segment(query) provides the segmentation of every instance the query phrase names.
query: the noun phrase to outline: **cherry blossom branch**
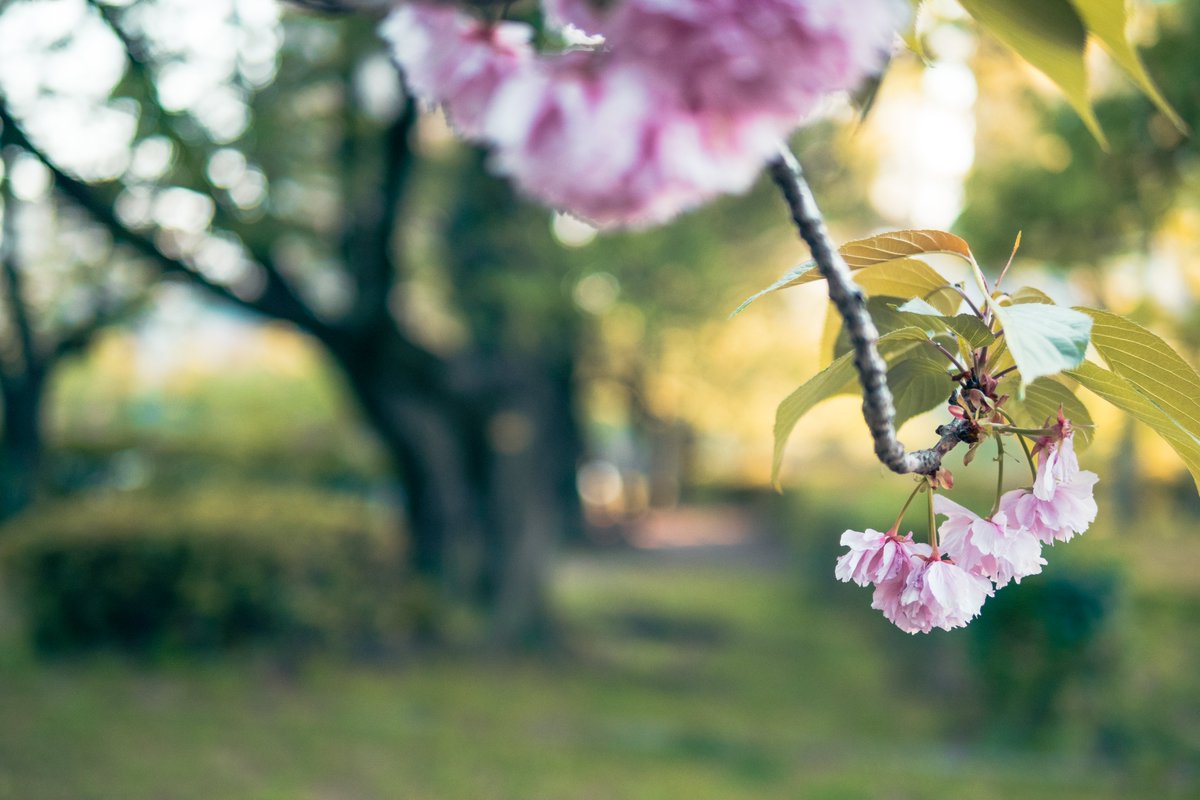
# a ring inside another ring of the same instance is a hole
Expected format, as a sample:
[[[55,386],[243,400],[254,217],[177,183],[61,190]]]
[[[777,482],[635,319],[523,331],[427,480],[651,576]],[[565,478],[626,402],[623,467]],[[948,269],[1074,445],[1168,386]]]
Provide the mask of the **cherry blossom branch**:
[[[863,416],[873,437],[875,453],[882,463],[895,473],[933,475],[940,469],[943,457],[958,444],[977,440],[980,432],[967,420],[955,420],[936,429],[941,438],[936,446],[908,453],[896,436],[894,403],[887,381],[887,364],[880,354],[877,345],[879,334],[867,308],[865,293],[853,281],[849,269],[829,234],[812,192],[794,155],[785,146],[769,166],[770,174],[784,196],[800,236],[808,246],[819,271],[827,282],[830,297],[842,318],[854,350],[854,362],[863,390]]]

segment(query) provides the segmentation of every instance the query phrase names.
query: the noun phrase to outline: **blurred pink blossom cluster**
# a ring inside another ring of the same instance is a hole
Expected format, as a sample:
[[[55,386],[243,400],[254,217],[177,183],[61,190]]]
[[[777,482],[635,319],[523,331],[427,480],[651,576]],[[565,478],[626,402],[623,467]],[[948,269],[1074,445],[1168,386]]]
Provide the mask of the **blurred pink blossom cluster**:
[[[565,40],[587,43],[539,53],[532,47],[532,29],[523,23],[485,21],[448,5],[410,1],[393,11],[381,29],[413,92],[424,101],[441,105],[460,135],[492,147],[494,165],[529,195],[601,226],[655,224],[720,194],[746,191],[781,141],[810,114],[823,94],[852,88],[880,68],[908,4],[892,0],[542,0],[547,21],[566,33]]]
[[[849,551],[838,559],[835,574],[838,579],[875,587],[872,606],[903,631],[913,633],[964,626],[979,613],[987,597],[1010,582],[1042,572],[1042,545],[1067,540],[1087,529],[1098,513],[1092,490],[1098,479],[1095,473],[1079,469],[1069,421],[1060,418],[1057,435],[1040,440],[1036,449],[1039,464],[1033,486],[1001,494],[995,513],[985,518],[937,493],[933,497],[933,512],[945,518],[932,545],[915,543],[910,535],[899,537],[896,527],[886,533],[846,531],[840,541]]]

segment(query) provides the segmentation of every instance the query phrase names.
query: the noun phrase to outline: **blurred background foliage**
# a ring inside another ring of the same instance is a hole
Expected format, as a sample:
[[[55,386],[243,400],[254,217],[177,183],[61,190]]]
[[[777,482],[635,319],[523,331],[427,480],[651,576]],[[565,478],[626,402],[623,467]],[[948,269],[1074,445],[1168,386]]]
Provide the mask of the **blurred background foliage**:
[[[874,462],[854,399],[831,400],[797,428],[780,497],[768,488],[773,406],[814,370],[826,303],[819,286],[793,290],[728,320],[738,302],[805,258],[768,184],[649,232],[599,235],[583,223],[525,203],[487,172],[486,156],[459,145],[437,112],[414,110],[365,18],[323,19],[260,0],[0,1],[4,227],[0,260],[0,562],[5,574],[0,612],[0,797],[944,797],[1192,797],[1200,786],[1197,498],[1175,455],[1138,427],[1091,403],[1099,435],[1084,464],[1101,474],[1101,521],[1080,540],[1048,551],[1048,571],[996,596],[969,630],[906,638],[877,616],[864,591],[832,580],[839,532],[889,521],[909,488]],[[794,142],[839,240],[890,227],[953,227],[994,273],[1024,231],[1012,287],[1035,282],[1061,302],[1100,302],[1149,324],[1197,360],[1197,150],[1113,72],[1098,88],[1097,112],[1112,145],[1105,153],[1041,78],[976,33],[955,3],[935,2],[926,41],[933,63],[897,57],[865,122],[838,100]],[[1194,131],[1199,123],[1194,68],[1200,9],[1191,1],[1140,6],[1135,19],[1150,71]],[[959,473],[960,494],[987,503],[990,459]],[[907,422],[901,437],[916,446],[930,438],[936,413]]]

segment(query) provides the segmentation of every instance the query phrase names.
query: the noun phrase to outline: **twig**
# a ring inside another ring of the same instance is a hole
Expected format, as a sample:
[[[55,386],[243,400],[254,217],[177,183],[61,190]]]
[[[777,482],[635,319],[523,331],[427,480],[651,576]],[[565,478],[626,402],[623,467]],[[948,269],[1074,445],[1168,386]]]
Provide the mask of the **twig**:
[[[962,287],[954,284],[948,284],[949,288],[957,292],[967,304],[974,314],[982,320],[983,318],[983,314],[978,307],[972,300]]]
[[[926,340],[937,349],[963,374],[968,374],[969,372],[950,351],[939,343],[931,339]]]
[[[1014,365],[996,372],[992,377],[997,380],[1016,370],[1018,368]]]
[[[854,363],[863,389],[863,415],[873,437],[875,453],[881,462],[894,472],[901,474],[913,473],[931,475],[937,472],[945,455],[959,443],[973,441],[979,433],[967,420],[955,420],[936,429],[942,439],[932,448],[908,453],[896,437],[894,401],[886,380],[887,365],[877,349],[878,331],[867,309],[865,293],[853,282],[849,269],[830,237],[812,192],[805,179],[800,165],[789,149],[781,148],[780,154],[769,164],[770,174],[784,196],[799,234],[809,248],[820,273],[827,281],[830,297],[843,320],[855,353]]]

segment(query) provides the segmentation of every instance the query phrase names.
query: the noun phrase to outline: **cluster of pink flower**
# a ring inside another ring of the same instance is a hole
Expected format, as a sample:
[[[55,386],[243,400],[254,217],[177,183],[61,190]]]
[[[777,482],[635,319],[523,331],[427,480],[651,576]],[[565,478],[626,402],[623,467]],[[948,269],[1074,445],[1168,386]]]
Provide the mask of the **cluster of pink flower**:
[[[491,146],[496,167],[530,195],[600,225],[649,225],[722,193],[746,191],[782,139],[811,112],[822,94],[852,88],[879,69],[908,4],[888,0],[542,0],[548,22],[598,35],[591,45],[538,54],[531,45],[532,28],[522,23],[483,21],[444,4],[411,1],[395,10],[381,28],[415,95],[440,106],[461,135]]]
[[[903,631],[913,633],[964,626],[980,612],[983,604],[999,587],[1040,572],[1046,562],[1041,555],[1042,545],[1070,539],[1088,528],[1098,512],[1092,492],[1098,475],[1079,469],[1069,421],[1060,419],[1056,436],[1041,440],[1034,451],[1039,461],[1034,485],[1002,494],[996,511],[986,519],[939,494],[933,497],[933,511],[946,517],[933,546],[914,542],[911,534],[901,537],[895,528],[885,533],[845,531],[840,542],[850,550],[837,561],[836,578],[875,588],[872,606]]]

